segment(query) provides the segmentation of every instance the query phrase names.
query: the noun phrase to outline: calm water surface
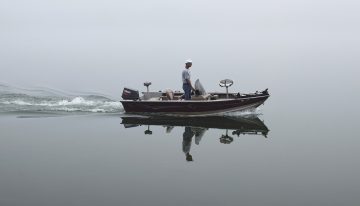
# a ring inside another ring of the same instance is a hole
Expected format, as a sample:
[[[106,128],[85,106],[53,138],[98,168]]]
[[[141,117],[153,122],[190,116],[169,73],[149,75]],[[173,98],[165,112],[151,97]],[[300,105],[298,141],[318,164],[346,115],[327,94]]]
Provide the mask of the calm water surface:
[[[52,205],[50,206],[91,205],[207,205],[272,205],[277,206],[302,205],[347,205],[352,206],[360,204],[360,171],[359,158],[360,154],[358,124],[359,111],[356,106],[359,101],[354,88],[347,85],[358,85],[352,81],[336,85],[331,81],[325,81],[327,77],[320,78],[324,84],[313,81],[313,76],[307,75],[309,84],[298,84],[301,80],[294,78],[299,74],[294,74],[292,80],[279,76],[279,80],[269,83],[270,98],[261,109],[249,116],[205,118],[196,119],[170,118],[145,119],[123,116],[119,103],[104,97],[91,95],[80,97],[75,96],[47,98],[55,92],[41,96],[14,95],[14,89],[4,86],[4,92],[0,99],[0,199],[1,205],[31,206]],[[96,114],[103,111],[108,113]]]
[[[119,113],[113,114],[60,115],[36,113],[3,113],[0,117],[0,201],[1,205],[144,205],[318,205],[358,205],[360,192],[359,139],[356,127],[356,115],[342,111],[327,112],[326,109],[312,108],[304,101],[302,109],[296,110],[282,103],[273,95],[256,115],[237,117],[223,117],[196,119],[170,118],[147,119],[141,118],[127,118]],[[295,104],[295,100],[283,99],[286,102]]]

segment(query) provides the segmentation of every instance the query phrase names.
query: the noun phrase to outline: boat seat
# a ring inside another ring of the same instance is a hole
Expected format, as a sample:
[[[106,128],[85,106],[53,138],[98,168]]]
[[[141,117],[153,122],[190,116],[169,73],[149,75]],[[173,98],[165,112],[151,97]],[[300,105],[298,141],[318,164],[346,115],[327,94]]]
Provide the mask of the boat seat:
[[[195,95],[191,96],[191,100],[208,100],[211,95],[210,94],[206,94],[204,95]]]
[[[174,92],[172,90],[168,89],[165,91],[167,99],[169,100],[173,100],[174,98]]]

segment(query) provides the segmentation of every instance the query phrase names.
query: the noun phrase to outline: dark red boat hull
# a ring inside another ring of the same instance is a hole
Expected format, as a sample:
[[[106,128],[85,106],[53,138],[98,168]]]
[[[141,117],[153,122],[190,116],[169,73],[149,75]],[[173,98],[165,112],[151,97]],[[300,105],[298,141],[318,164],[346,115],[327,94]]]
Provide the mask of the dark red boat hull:
[[[268,94],[258,94],[256,95],[250,96],[233,99],[209,100],[205,101],[187,101],[183,100],[167,101],[138,101],[126,100],[120,101],[123,105],[125,112],[130,113],[149,113],[172,114],[197,115],[204,114],[209,114],[225,112],[239,111],[257,107],[264,103],[269,96]]]

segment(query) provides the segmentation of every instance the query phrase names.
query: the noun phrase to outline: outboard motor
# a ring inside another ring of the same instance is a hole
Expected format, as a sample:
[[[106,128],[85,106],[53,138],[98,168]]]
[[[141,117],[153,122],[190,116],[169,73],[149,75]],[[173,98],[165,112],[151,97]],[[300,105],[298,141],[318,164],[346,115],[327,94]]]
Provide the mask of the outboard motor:
[[[126,88],[123,89],[122,98],[125,100],[138,100],[139,98],[139,91],[137,90],[132,89],[124,87]]]

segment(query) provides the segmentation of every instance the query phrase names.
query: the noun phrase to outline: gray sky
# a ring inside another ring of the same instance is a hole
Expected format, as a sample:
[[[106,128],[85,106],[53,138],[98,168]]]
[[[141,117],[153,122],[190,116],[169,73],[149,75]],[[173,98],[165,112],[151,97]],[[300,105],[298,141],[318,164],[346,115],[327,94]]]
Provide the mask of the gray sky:
[[[357,82],[360,53],[360,1],[350,0],[335,1],[329,0],[254,0],[250,1],[228,0],[217,1],[209,0],[143,0],[137,1],[103,0],[0,0],[0,82],[26,87],[42,86],[70,91],[88,91],[101,92],[119,97],[123,87],[128,86],[143,90],[143,81],[153,81],[152,89],[181,89],[180,75],[184,61],[189,58],[193,58],[192,79],[199,78],[208,90],[222,90],[218,86],[218,81],[225,78],[235,79],[234,90],[252,91],[269,87],[274,90],[283,88],[285,84],[295,89],[297,84],[308,83],[301,89],[311,89],[315,86],[319,89],[331,85],[332,80],[339,79],[344,87],[359,87]],[[318,82],[330,82],[323,86]]]

